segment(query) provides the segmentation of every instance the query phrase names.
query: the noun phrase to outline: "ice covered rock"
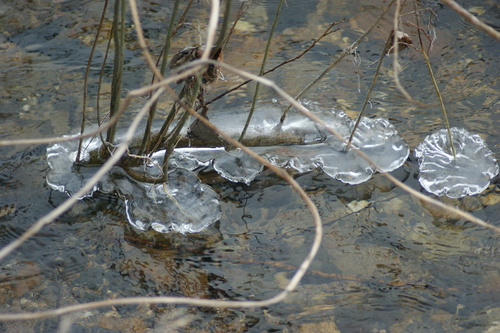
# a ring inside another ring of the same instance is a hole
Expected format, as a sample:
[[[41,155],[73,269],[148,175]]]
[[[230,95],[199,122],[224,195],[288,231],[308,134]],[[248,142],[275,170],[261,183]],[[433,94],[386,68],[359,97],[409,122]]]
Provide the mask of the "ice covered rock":
[[[448,138],[448,133],[445,128],[426,137],[424,141],[415,149],[415,155],[419,161],[419,183],[429,192],[439,196],[446,195],[452,198],[457,198],[480,193],[488,187],[490,180],[498,174],[499,168],[493,155],[479,135],[469,133],[466,129],[453,127],[451,131],[453,143],[456,151],[456,160],[452,154]]]

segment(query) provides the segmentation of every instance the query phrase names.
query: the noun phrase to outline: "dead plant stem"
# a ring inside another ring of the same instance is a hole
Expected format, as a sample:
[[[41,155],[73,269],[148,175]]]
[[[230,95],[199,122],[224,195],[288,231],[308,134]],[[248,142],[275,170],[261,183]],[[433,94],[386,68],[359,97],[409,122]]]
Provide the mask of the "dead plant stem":
[[[125,21],[125,0],[115,0],[113,22],[113,35],[115,47],[114,49],[113,74],[111,88],[110,116],[113,116],[120,107],[121,93],[124,62]],[[116,123],[108,129],[106,140],[109,143],[113,144],[115,139],[116,129]]]
[[[87,91],[88,81],[90,70],[91,65],[93,57],[99,38],[102,28],[108,4],[108,0],[105,0],[104,3],[102,13],[94,40],[91,49],[87,63],[84,76],[83,98],[82,115],[82,120],[80,130],[80,134],[83,134],[85,130],[85,126],[87,119],[87,97],[88,93]],[[80,139],[78,145],[76,158],[75,159],[75,163],[79,163],[80,159],[82,144],[82,139]]]
[[[180,0],[175,0],[174,7],[170,19],[164,46],[162,50],[161,58],[162,62],[161,61],[160,71],[163,76],[165,73],[168,61],[168,54],[170,49],[170,45],[175,22],[175,17],[176,17],[180,2]],[[153,120],[155,116],[156,111],[157,103],[153,103],[149,112],[145,130],[143,135],[143,139],[140,147],[138,151],[138,155],[142,155],[144,152],[144,150],[148,150],[151,137],[151,128]],[[153,83],[156,77],[153,74]]]
[[[272,26],[270,30],[266,45],[262,62],[259,74],[261,76],[263,75],[273,37],[274,31],[276,27],[281,9],[284,0],[280,0],[277,7],[274,18]],[[257,81],[255,88],[251,106],[250,110],[243,128],[238,141],[242,141],[245,135],[254,113],[259,91],[260,85]]]
[[[104,74],[106,64],[109,54],[111,43],[112,37],[111,39],[111,35],[108,39],[106,46],[106,50],[104,56],[101,66],[99,76],[97,89],[96,106],[96,114],[97,124],[100,128],[104,119],[101,122],[101,117],[100,113],[101,107],[100,102],[102,89],[102,85]],[[99,136],[103,145],[105,144],[105,138],[104,140],[103,132],[99,132]],[[113,29],[111,29],[111,34],[113,34]]]
[[[362,117],[376,83],[380,70],[383,60],[393,41],[392,36],[394,32],[392,29],[387,39],[384,46],[383,51],[380,56],[374,76],[372,80],[371,85],[367,93],[363,104],[354,126],[352,130],[346,146],[346,151],[349,151],[355,132],[359,125],[360,121]]]
[[[445,123],[448,135],[448,139],[452,154],[454,159],[456,160],[456,152],[451,132],[451,130],[443,98],[434,75],[430,61],[424,46],[423,41],[421,35],[421,29],[419,21],[419,16],[418,12],[415,7],[415,11],[416,23],[418,28],[417,31],[419,39],[421,49],[421,53],[423,54],[434,88],[439,101]]]
[[[401,83],[399,75],[402,69],[402,68],[399,62],[399,52],[398,47],[395,46],[393,56],[393,78],[397,88],[401,93],[410,103],[421,106],[424,106],[425,104],[412,98],[410,94],[406,90]],[[398,41],[396,32],[400,30],[399,27],[400,19],[401,5],[400,0],[397,0],[396,5],[395,13],[393,22],[393,26],[394,34],[393,45],[397,45]]]

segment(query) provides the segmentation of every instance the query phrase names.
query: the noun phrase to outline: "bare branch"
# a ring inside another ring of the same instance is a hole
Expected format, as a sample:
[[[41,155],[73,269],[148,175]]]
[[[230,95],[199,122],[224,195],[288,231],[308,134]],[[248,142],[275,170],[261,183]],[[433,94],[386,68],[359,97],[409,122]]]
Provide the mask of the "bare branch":
[[[464,8],[454,1],[452,0],[440,0],[447,5],[453,10],[460,15],[470,23],[478,29],[484,32],[490,36],[500,42],[500,32],[496,30],[492,27],[483,22]]]

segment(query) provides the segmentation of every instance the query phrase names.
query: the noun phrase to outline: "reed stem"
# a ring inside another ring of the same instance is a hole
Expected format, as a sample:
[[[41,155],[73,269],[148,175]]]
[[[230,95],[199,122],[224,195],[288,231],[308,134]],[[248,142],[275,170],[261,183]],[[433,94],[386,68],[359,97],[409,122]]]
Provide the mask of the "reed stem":
[[[113,64],[113,76],[111,88],[110,118],[114,115],[120,107],[121,91],[123,73],[124,59],[125,22],[125,0],[115,0],[114,14],[113,27],[115,48],[115,52]],[[115,124],[108,128],[106,142],[113,144],[114,142],[116,131],[116,124]]]
[[[272,40],[273,34],[277,24],[282,5],[285,0],[279,0],[278,7],[275,13],[274,20],[270,31],[265,50],[263,59],[261,65],[259,76],[263,75],[269,52]],[[246,120],[245,124],[238,141],[242,141],[245,135],[254,113],[260,85],[257,81],[253,97],[250,111]]]

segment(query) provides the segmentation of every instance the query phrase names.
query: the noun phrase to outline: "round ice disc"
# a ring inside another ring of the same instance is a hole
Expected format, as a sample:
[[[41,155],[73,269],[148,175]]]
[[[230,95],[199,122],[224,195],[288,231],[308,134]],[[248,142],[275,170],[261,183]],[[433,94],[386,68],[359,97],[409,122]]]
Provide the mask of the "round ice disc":
[[[451,134],[456,153],[456,159],[452,153],[447,130],[443,129],[426,137],[424,141],[415,149],[415,155],[419,161],[419,182],[429,192],[439,196],[444,195],[453,198],[457,198],[480,193],[488,187],[490,180],[498,174],[499,168],[493,155],[479,135],[470,133],[465,129],[452,127]]]

